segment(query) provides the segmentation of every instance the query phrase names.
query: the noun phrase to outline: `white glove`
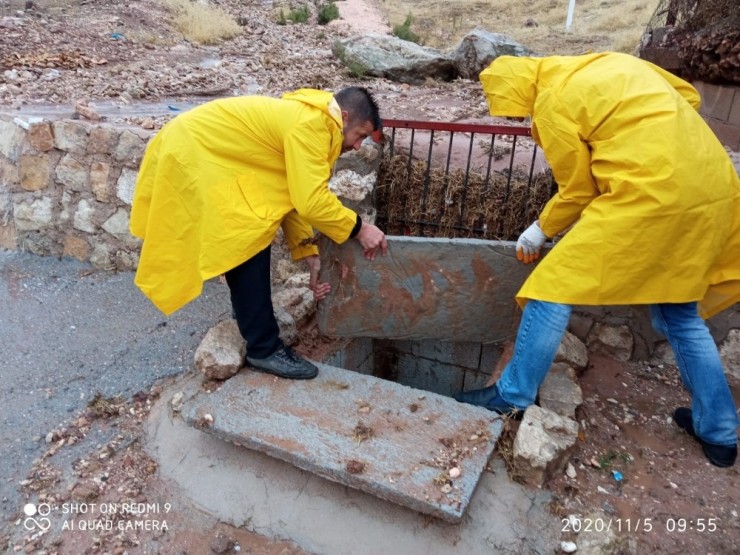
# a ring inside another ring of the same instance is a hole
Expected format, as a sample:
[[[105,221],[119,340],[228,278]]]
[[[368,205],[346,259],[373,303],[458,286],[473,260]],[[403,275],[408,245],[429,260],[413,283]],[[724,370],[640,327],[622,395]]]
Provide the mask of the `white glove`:
[[[521,234],[516,244],[517,258],[527,264],[533,262],[539,258],[541,249],[547,238],[540,228],[538,221],[535,221]]]

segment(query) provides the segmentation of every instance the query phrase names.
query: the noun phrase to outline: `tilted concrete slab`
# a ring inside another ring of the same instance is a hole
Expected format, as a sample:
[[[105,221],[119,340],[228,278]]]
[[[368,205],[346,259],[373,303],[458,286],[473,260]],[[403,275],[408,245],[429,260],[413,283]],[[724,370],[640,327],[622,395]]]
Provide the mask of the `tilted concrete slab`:
[[[375,495],[381,498],[453,523],[460,521],[502,430],[501,417],[487,410],[457,402],[453,399],[370,376],[319,364],[319,377],[308,381],[285,380],[246,369],[228,380],[214,393],[201,392],[186,402],[181,413],[190,425],[242,446],[262,452],[328,479]]]
[[[468,239],[420,238],[389,236],[389,255],[366,261],[358,241],[348,241],[340,246],[323,236],[319,242],[322,262],[320,280],[332,284],[332,293],[318,304],[317,317],[319,329],[323,334],[332,336],[422,340],[437,339],[449,341],[491,343],[511,338],[516,334],[521,312],[513,298],[534,266],[524,264],[516,259],[515,243]]]

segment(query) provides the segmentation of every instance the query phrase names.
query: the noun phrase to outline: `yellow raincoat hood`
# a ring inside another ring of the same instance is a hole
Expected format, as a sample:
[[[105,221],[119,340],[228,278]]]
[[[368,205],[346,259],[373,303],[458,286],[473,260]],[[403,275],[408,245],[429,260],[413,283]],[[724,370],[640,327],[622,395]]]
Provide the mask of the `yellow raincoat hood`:
[[[514,117],[532,116],[532,137],[541,146],[558,184],[558,191],[539,216],[540,227],[549,238],[573,226],[537,266],[516,296],[522,306],[528,299],[583,305],[606,305],[699,302],[700,312],[706,318],[740,301],[740,180],[725,150],[698,113],[700,98],[696,90],[688,83],[654,65],[626,54],[605,53],[589,55],[536,58],[501,56],[479,75],[492,115]]]
[[[529,117],[532,112],[536,94],[537,73],[538,65],[535,59],[507,56],[501,56],[506,63],[493,64],[481,72],[480,78],[490,110],[490,115],[502,117]]]
[[[228,271],[268,247],[281,225],[294,260],[317,253],[315,246],[306,243],[317,229],[339,243],[346,241],[356,221],[356,213],[343,206],[327,186],[334,164],[341,153],[343,137],[341,112],[331,92],[303,89],[284,95],[281,99],[259,96],[228,98],[211,101],[178,116],[164,126],[148,145],[136,183],[130,225],[132,233],[144,240],[135,282],[160,310],[169,315],[200,294],[203,281]]]

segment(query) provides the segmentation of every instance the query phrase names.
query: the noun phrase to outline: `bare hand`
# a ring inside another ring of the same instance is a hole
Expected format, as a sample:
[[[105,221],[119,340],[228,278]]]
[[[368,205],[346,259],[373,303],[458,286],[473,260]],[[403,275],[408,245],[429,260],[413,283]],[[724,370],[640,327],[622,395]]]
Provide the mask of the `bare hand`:
[[[388,251],[388,244],[384,233],[375,225],[363,222],[359,231],[355,238],[359,241],[363,249],[365,258],[369,260],[374,260],[379,249],[384,257]]]
[[[318,280],[320,268],[320,259],[318,255],[311,255],[304,259],[309,269],[309,287],[314,294],[314,298],[319,301],[326,297],[331,292],[331,284],[327,282],[318,283]]]

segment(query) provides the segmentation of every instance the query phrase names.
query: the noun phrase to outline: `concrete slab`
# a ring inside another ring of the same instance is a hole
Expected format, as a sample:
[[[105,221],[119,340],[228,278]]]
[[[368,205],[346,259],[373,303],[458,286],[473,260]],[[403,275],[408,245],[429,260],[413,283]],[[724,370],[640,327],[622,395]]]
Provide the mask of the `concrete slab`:
[[[328,479],[372,494],[384,499],[449,522],[460,522],[504,424],[499,416],[484,409],[460,404],[449,398],[367,375],[319,364],[320,372],[315,380],[297,382],[247,370],[229,379],[215,392],[197,394],[184,405],[182,414],[189,424],[229,441],[262,452]]]
[[[548,509],[552,497],[548,491],[526,487],[509,479],[503,460],[494,456],[489,462],[490,470],[483,473],[462,521],[458,525],[445,522],[315,475],[260,452],[234,445],[187,425],[182,418],[168,410],[168,404],[176,393],[183,393],[186,399],[200,391],[201,376],[191,372],[180,377],[165,390],[151,411],[144,447],[157,463],[159,476],[169,481],[172,497],[206,512],[221,521],[276,539],[289,539],[308,552],[325,555],[377,555],[381,553],[397,553],[405,555],[447,555],[454,553],[485,555],[496,553],[543,555],[559,552],[561,520]]]
[[[317,320],[320,331],[329,336],[424,340],[433,339],[461,342],[489,343],[502,341],[515,336],[521,312],[514,300],[514,296],[534,266],[526,265],[516,259],[515,243],[471,239],[419,238],[389,236],[389,255],[366,261],[357,240],[338,245],[323,236],[320,243],[322,263],[320,280],[331,283],[333,292],[318,305]]]

